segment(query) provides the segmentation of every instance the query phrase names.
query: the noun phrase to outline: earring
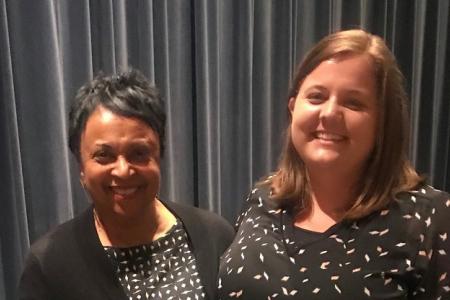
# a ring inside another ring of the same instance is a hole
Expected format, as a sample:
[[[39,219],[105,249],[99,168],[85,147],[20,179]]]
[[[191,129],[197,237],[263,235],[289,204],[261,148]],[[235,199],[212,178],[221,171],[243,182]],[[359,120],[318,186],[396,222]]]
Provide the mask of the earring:
[[[79,178],[79,181],[81,185],[83,188],[84,189],[86,189],[86,187],[83,179],[81,178]]]

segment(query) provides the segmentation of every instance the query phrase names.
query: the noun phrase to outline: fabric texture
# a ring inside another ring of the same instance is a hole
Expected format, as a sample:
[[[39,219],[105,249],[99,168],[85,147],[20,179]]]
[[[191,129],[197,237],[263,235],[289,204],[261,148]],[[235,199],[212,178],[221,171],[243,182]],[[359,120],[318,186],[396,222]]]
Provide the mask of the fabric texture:
[[[269,198],[268,188],[259,188],[252,191],[237,222],[237,234],[232,244],[221,259],[219,275],[219,299],[396,299],[421,299],[425,300],[450,299],[450,225],[450,198],[448,194],[427,186],[418,190],[402,193],[385,208],[355,222],[340,222],[329,228],[326,232],[311,239],[297,240],[292,215]]]
[[[111,263],[98,238],[94,223],[92,209],[88,209],[81,215],[59,226],[53,231],[37,241],[32,247],[26,263],[19,287],[19,299],[68,299],[128,299],[117,276],[115,266]],[[199,209],[170,202],[163,203],[181,220],[187,232],[196,260],[199,276],[206,294],[206,299],[216,299],[215,291],[219,257],[232,240],[233,232],[231,225],[221,218],[211,213]]]
[[[129,300],[152,299],[164,300],[169,299],[204,299],[205,295],[202,284],[197,271],[197,265],[195,257],[192,252],[187,234],[180,220],[179,219],[165,235],[149,244],[123,248],[108,246],[104,248],[110,260],[115,267],[117,276]]]

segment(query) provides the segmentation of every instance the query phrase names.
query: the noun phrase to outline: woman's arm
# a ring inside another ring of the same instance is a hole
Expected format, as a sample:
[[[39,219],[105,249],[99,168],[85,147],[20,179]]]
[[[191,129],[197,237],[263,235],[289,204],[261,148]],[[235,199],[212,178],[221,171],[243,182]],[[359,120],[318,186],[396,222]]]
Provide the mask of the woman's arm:
[[[29,253],[25,263],[25,267],[21,276],[18,288],[19,300],[38,300],[51,299],[48,287],[39,261],[33,253]]]
[[[426,232],[423,236],[423,247],[419,249],[417,256],[417,262],[421,262],[421,265],[425,266],[425,270],[419,284],[413,293],[412,298],[416,300],[423,299],[431,299],[450,300],[450,196],[446,193],[436,191],[436,198],[431,200],[436,204],[429,219],[424,220],[427,228]]]

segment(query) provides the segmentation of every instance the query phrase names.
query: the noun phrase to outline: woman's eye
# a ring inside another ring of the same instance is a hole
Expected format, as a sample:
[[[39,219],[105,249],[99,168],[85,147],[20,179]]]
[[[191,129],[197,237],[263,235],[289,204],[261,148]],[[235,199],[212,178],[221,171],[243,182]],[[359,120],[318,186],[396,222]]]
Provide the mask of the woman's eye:
[[[350,108],[349,109],[358,111],[363,109],[364,108],[364,104],[360,101],[357,99],[350,99],[346,101],[346,107]]]
[[[111,162],[114,161],[114,158],[112,154],[105,151],[101,151],[94,153],[93,157],[95,161],[96,161],[101,164],[106,164]]]
[[[147,163],[150,158],[150,151],[147,149],[136,149],[131,152],[128,159],[129,159],[130,162],[135,163]]]
[[[305,98],[311,103],[314,104],[318,104],[323,102],[324,100],[324,95],[321,93],[308,93]]]

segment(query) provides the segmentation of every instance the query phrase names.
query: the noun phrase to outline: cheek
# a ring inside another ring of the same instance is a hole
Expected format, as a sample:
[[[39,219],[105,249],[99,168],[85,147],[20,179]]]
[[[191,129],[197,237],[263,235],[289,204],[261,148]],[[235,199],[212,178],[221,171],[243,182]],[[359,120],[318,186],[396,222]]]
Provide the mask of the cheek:
[[[357,139],[361,145],[361,147],[366,148],[366,150],[370,152],[375,146],[376,142],[376,138],[377,128],[376,120],[372,118],[363,118],[358,122],[354,122],[352,125],[353,131],[358,138]]]
[[[150,180],[152,180],[154,182],[158,182],[158,185],[161,179],[161,176],[159,168],[158,169],[154,169],[151,173],[149,173]]]
[[[85,185],[94,185],[99,183],[102,182],[107,175],[108,171],[101,167],[97,165],[92,165],[89,163],[84,163],[84,167],[82,169],[80,173],[80,177],[82,181]]]
[[[347,118],[348,122],[347,121],[348,126],[352,126],[353,130],[357,131],[360,135],[364,135],[368,137],[373,137],[376,135],[376,131],[377,123],[376,117],[369,114],[364,114],[366,115],[360,115],[354,116],[350,118]]]
[[[297,120],[297,122],[291,124],[290,131],[292,145],[294,146],[295,150],[300,157],[303,157],[304,153],[305,152],[308,146],[310,139],[308,136],[306,126],[307,128],[307,124],[306,124],[301,121]]]
[[[153,162],[144,169],[146,170],[140,170],[141,175],[142,174],[145,174],[145,176],[149,182],[155,183],[159,184],[159,183],[161,179],[160,167],[158,163],[157,162]]]
[[[311,109],[307,109],[301,106],[296,106],[296,107],[292,114],[291,132],[292,138],[300,138],[306,135],[314,130],[318,126],[319,122],[319,114],[317,110]]]

